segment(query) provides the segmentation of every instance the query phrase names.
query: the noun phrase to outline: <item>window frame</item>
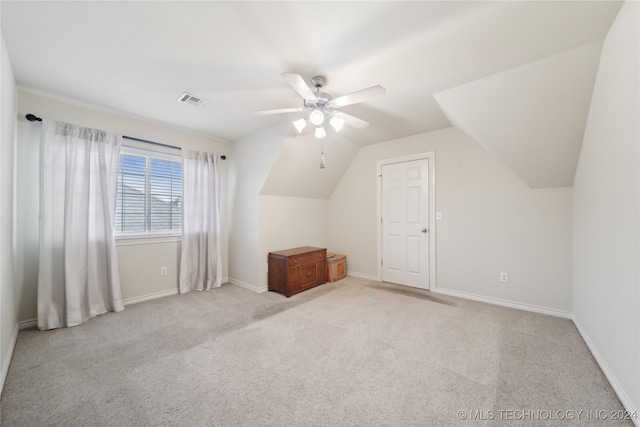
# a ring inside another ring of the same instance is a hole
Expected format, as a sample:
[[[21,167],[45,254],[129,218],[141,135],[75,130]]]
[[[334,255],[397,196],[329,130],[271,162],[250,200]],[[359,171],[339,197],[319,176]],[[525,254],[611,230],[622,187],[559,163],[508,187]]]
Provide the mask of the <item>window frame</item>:
[[[118,160],[118,180],[120,173],[120,155],[127,155],[145,157],[145,197],[148,204],[149,192],[149,177],[150,159],[154,159],[168,161],[183,164],[180,148],[172,149],[165,149],[159,145],[160,150],[154,149],[153,144],[135,141],[135,145],[122,144]],[[157,238],[174,238],[171,240],[180,240],[182,233],[182,228],[175,230],[149,231],[151,230],[126,232],[118,231],[115,224],[116,218],[114,215],[114,236],[116,240]],[[149,212],[145,212],[145,230],[147,226]],[[117,187],[116,192],[116,198],[118,199],[119,190]],[[116,200],[116,215],[117,215],[118,200]],[[181,209],[181,223],[182,221],[183,209]]]

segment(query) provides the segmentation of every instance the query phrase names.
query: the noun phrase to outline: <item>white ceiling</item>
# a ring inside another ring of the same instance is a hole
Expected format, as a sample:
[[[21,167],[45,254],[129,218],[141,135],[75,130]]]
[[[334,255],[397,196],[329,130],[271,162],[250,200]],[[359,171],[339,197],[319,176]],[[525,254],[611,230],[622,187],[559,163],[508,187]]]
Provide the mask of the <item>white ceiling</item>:
[[[1,1],[2,30],[18,84],[22,89],[169,125],[232,142],[298,115],[253,116],[251,111],[301,106],[301,97],[279,76],[286,71],[300,74],[308,80],[315,75],[327,76],[325,91],[336,97],[378,84],[386,88],[387,96],[341,109],[371,123],[366,130],[345,128],[341,136],[360,146],[450,127],[449,117],[458,116],[454,110],[444,114],[434,95],[537,61],[603,40],[622,3],[615,1],[543,1],[483,2],[442,1],[308,2],[140,1],[136,2],[54,1]],[[467,92],[481,109],[487,93],[511,91],[525,97],[527,82],[520,79],[516,86],[497,89],[489,84]],[[201,110],[175,101],[184,90],[209,101]],[[555,99],[541,96],[526,113],[545,110]],[[543,80],[554,87],[571,76],[561,72],[556,83],[552,74]],[[482,130],[482,142],[487,147],[495,134]],[[566,125],[575,127],[576,120],[570,116]],[[505,136],[498,133],[499,144],[504,144]],[[517,144],[532,144],[525,138]],[[514,159],[501,159],[509,165]]]
[[[602,43],[596,42],[468,83],[434,95],[452,124],[476,141],[512,170],[532,188],[572,187],[578,160],[601,50]]]

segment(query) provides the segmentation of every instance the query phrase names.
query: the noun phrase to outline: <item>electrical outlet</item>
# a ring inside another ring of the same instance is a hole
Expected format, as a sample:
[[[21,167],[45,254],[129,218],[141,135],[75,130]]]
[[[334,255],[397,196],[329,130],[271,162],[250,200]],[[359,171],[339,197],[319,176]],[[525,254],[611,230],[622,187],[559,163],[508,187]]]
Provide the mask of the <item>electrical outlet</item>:
[[[167,275],[167,267],[164,266],[160,268],[160,275],[163,276]]]
[[[508,273],[504,272],[501,272],[500,275],[500,281],[503,282],[507,283],[509,281],[509,277]]]

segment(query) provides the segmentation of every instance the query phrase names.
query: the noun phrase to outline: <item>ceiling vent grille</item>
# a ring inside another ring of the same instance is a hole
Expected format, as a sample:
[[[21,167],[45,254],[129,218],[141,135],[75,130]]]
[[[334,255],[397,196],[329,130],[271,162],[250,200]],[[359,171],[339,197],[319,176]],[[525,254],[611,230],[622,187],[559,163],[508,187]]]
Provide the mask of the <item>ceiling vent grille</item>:
[[[205,105],[207,101],[186,92],[185,92],[176,100],[179,102],[191,105],[200,108]]]

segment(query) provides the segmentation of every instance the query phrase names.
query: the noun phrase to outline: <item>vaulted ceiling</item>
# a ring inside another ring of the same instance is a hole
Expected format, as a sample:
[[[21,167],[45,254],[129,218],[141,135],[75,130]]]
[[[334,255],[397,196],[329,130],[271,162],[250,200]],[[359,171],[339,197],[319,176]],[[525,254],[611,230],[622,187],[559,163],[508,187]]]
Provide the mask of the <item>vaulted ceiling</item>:
[[[579,155],[599,59],[602,43],[593,43],[492,75],[445,91],[434,95],[436,99],[449,119],[455,126],[484,147],[518,175],[532,188],[567,187],[572,186]]]
[[[339,138],[349,141],[348,152],[357,146],[391,140],[455,125],[488,150],[534,188],[571,185],[602,42],[622,3],[615,1],[565,1],[461,2],[455,1],[297,2],[167,2],[147,1],[129,2],[59,1],[29,2],[1,1],[2,30],[18,85],[24,90],[177,127],[232,142],[279,123],[296,119],[298,115],[253,116],[251,111],[301,106],[302,100],[280,76],[285,71],[297,73],[308,79],[319,74],[327,77],[326,91],[335,97],[378,84],[387,89],[387,96],[347,107],[343,111],[372,123],[364,130],[344,128]],[[175,101],[185,90],[209,102],[200,109]]]

